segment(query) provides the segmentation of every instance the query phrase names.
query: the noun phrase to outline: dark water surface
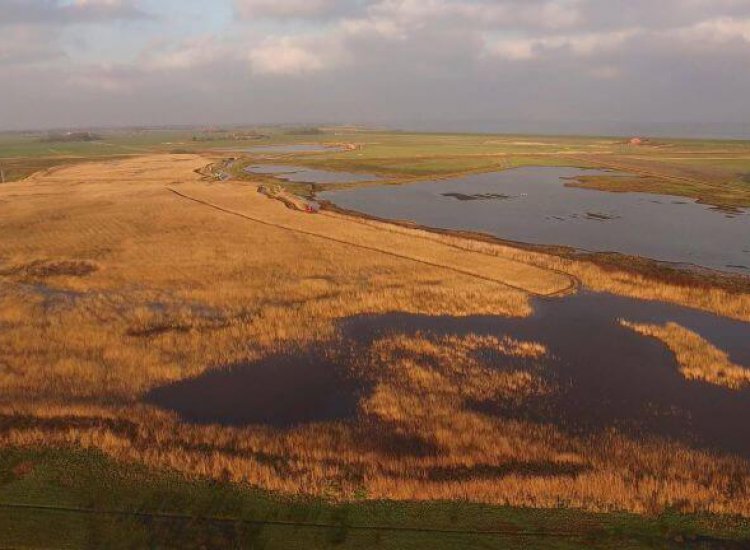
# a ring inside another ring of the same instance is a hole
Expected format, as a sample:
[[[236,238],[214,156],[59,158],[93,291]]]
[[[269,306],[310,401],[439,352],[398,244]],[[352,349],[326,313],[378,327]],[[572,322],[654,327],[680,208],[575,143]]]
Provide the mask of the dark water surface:
[[[326,184],[339,183],[376,181],[381,179],[378,176],[367,174],[339,171],[321,170],[289,165],[282,165],[262,164],[252,166],[245,168],[245,172],[252,174],[269,174],[286,181],[304,183]]]
[[[617,193],[566,187],[566,180],[584,175],[619,175],[613,172],[559,167],[524,167],[501,172],[473,175],[451,179],[396,186],[385,186],[324,192],[318,198],[330,201],[341,207],[388,219],[409,220],[425,226],[483,232],[514,241],[538,244],[563,245],[589,251],[617,252],[670,262],[696,265],[721,270],[750,274],[750,215],[747,211],[731,215],[684,198],[640,193]]]
[[[299,352],[273,356],[257,362],[210,371],[200,376],[152,390],[146,397],[146,401],[163,408],[175,411],[186,421],[199,424],[219,424],[235,426],[263,424],[284,428],[310,422],[319,422],[354,417],[362,390],[357,382],[348,377],[345,368],[326,358],[325,354],[309,350]]]
[[[641,323],[662,323],[673,321],[696,332],[727,353],[735,363],[750,368],[750,324],[682,307],[585,291],[566,298],[535,300],[535,314],[524,319],[491,316],[439,317],[395,313],[354,317],[340,323],[343,340],[364,353],[373,340],[389,334],[462,335],[470,333],[512,337],[546,344],[552,357],[542,370],[556,392],[511,407],[501,402],[473,402],[466,405],[485,414],[550,423],[573,433],[592,433],[612,426],[636,436],[667,436],[691,445],[750,456],[750,390],[737,391],[683,378],[673,354],[658,340],[642,336],[618,324],[620,319]],[[370,390],[347,376],[346,354],[337,361],[326,360],[321,352],[301,352],[223,370],[209,372],[195,379],[179,382],[150,392],[147,401],[180,414],[186,421],[234,425],[259,424],[287,427],[308,422],[355,418],[359,399]],[[507,357],[486,357],[487,364],[506,368]]]
[[[576,433],[584,433],[614,427],[635,435],[654,435],[671,437],[692,445],[738,453],[750,457],[750,390],[735,391],[698,381],[688,381],[681,375],[675,357],[664,344],[621,326],[618,320],[662,324],[672,320],[699,334],[730,355],[735,363],[750,368],[750,324],[664,303],[637,300],[606,294],[584,292],[562,299],[540,299],[535,301],[535,315],[524,319],[481,316],[463,318],[419,316],[400,314],[359,317],[344,322],[345,331],[358,341],[389,333],[482,334],[511,337],[545,344],[553,358],[546,367],[548,380],[558,387],[556,394],[535,399],[521,407],[484,402],[470,404],[477,410],[489,414],[551,423]]]

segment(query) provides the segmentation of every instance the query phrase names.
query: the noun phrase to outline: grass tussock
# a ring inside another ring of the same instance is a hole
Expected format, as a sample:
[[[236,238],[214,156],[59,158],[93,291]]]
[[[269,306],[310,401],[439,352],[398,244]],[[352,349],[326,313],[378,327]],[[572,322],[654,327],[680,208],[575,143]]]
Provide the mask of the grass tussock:
[[[662,325],[639,324],[621,321],[622,325],[646,336],[655,338],[667,345],[674,354],[680,366],[680,371],[685,378],[691,380],[697,380],[736,390],[747,388],[750,384],[750,369],[734,364],[725,352],[717,348],[697,334],[675,323],[669,323]]]

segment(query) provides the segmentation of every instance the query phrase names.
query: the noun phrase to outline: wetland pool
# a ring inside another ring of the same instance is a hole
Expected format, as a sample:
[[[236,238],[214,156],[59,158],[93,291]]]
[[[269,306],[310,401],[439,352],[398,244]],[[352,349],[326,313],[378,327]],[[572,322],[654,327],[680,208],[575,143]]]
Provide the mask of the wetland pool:
[[[427,227],[481,232],[512,241],[543,245],[560,245],[591,252],[616,252],[678,264],[692,265],[750,275],[750,212],[744,211],[730,214],[685,198],[641,193],[616,193],[565,186],[567,182],[580,176],[621,175],[615,172],[564,167],[523,167],[500,172],[470,175],[456,178],[403,185],[380,186],[320,192],[317,196],[342,208],[385,219],[408,220]]]
[[[330,146],[319,144],[292,144],[288,145],[274,145],[256,146],[239,149],[235,148],[230,151],[259,154],[265,153],[278,154],[307,153],[334,152],[345,150],[340,146]]]
[[[255,174],[272,175],[281,180],[298,183],[326,184],[379,181],[380,177],[370,174],[314,169],[291,165],[273,164],[263,164],[246,167],[244,171],[249,174]]]
[[[361,391],[356,381],[350,378],[340,364],[327,358],[324,352],[308,349],[271,356],[260,361],[207,371],[204,375],[152,390],[145,400],[163,408],[178,412],[184,421],[200,424],[218,424],[235,426],[262,424],[283,428],[311,422],[320,422],[348,418],[355,415]]]
[[[539,342],[547,347],[550,356],[542,361],[542,376],[556,391],[512,404],[501,400],[465,403],[465,407],[480,414],[552,424],[565,431],[583,435],[613,428],[636,437],[651,436],[667,437],[692,446],[734,453],[750,458],[750,389],[735,390],[683,378],[673,353],[662,342],[639,334],[621,325],[620,319],[638,323],[661,324],[672,321],[692,330],[728,354],[734,363],[750,369],[750,324],[670,304],[632,299],[601,293],[584,291],[562,298],[534,299],[534,314],[524,319],[489,316],[452,317],[405,314],[364,315],[345,319],[339,324],[340,340],[330,343],[341,348],[333,354],[316,349],[301,349],[248,364],[209,370],[203,375],[152,390],[146,397],[148,403],[176,412],[186,422],[239,426],[257,424],[288,428],[312,422],[357,421],[360,400],[371,392],[373,381],[359,380],[350,366],[366,355],[376,340],[391,335],[420,335],[428,337],[478,335],[508,336],[518,340]],[[483,359],[491,368],[504,369],[512,366],[507,357],[489,355]]]

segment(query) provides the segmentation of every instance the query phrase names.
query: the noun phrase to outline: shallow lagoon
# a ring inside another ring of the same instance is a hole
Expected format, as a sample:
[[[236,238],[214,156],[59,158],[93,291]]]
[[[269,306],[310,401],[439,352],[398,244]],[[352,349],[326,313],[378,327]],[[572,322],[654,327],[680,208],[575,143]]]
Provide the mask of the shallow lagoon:
[[[293,144],[291,145],[275,145],[257,146],[241,149],[233,149],[234,151],[252,153],[271,153],[276,154],[299,153],[313,153],[339,151],[344,150],[338,146],[329,146],[318,144]]]
[[[410,220],[425,226],[483,232],[508,240],[537,244],[562,245],[595,252],[617,252],[676,263],[696,265],[721,270],[750,274],[750,212],[729,214],[685,198],[639,193],[614,193],[569,187],[564,184],[571,179],[585,175],[613,175],[612,172],[562,167],[525,167],[505,171],[397,186],[385,186],[333,191],[320,193],[318,198],[331,201],[340,207],[387,219]]]
[[[264,164],[262,165],[255,165],[245,168],[245,172],[251,174],[257,174],[272,175],[279,179],[286,181],[300,183],[325,184],[378,181],[380,178],[376,175],[348,172],[312,169],[298,166],[274,164]]]

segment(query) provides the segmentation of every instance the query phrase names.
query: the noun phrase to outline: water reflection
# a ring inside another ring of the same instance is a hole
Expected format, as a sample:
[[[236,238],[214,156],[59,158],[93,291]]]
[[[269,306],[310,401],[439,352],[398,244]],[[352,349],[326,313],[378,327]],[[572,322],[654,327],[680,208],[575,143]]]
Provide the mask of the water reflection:
[[[372,187],[319,193],[319,198],[331,201],[341,207],[384,218],[410,220],[425,226],[483,232],[514,241],[538,244],[563,245],[589,251],[625,253],[669,262],[698,265],[715,269],[750,274],[750,213],[743,212],[730,215],[692,201],[666,196],[638,193],[612,193],[564,186],[568,179],[584,175],[618,175],[611,172],[559,167],[526,167],[505,171],[408,185]]]

